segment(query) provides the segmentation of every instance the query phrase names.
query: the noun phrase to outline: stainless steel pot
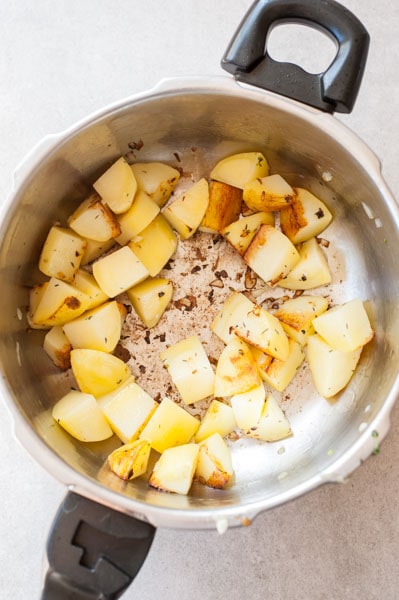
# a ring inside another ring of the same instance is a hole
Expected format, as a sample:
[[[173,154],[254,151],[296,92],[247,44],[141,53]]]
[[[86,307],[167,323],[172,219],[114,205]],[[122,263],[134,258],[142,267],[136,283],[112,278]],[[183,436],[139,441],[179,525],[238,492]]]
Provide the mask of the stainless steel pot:
[[[76,586],[74,598],[80,598],[78,588],[97,589],[124,589],[139,567],[151,543],[154,527],[219,528],[249,523],[261,511],[286,502],[326,482],[341,481],[375,450],[388,431],[390,412],[398,392],[399,285],[396,252],[399,240],[399,211],[381,175],[378,159],[362,141],[324,110],[350,110],[360,82],[368,43],[351,53],[348,67],[346,35],[354,41],[352,26],[361,27],[351,14],[332,2],[319,2],[326,14],[296,14],[291,2],[268,1],[255,3],[226,54],[223,64],[241,80],[247,78],[252,85],[270,72],[259,53],[268,30],[277,19],[300,18],[334,32],[334,15],[339,14],[338,61],[318,82],[287,66],[283,79],[291,84],[280,92],[305,102],[307,89],[312,88],[310,103],[321,94],[321,108],[311,108],[291,99],[222,77],[164,81],[152,91],[130,98],[96,113],[60,135],[52,136],[35,148],[16,173],[14,190],[4,207],[1,217],[0,261],[3,293],[0,300],[2,391],[14,416],[17,436],[34,458],[72,490],[61,509],[49,545],[51,571],[44,597],[63,598],[59,589]],[[49,224],[67,216],[88,191],[93,180],[117,156],[130,153],[140,139],[145,143],[136,153],[139,160],[160,160],[174,164],[177,152],[184,169],[206,175],[217,159],[238,151],[263,150],[275,171],[285,175],[293,184],[300,182],[323,198],[335,214],[329,233],[328,260],[336,266],[330,295],[344,299],[359,296],[365,300],[377,335],[366,349],[351,383],[334,404],[315,396],[304,378],[290,393],[292,399],[283,403],[296,435],[282,444],[263,445],[241,440],[232,445],[236,484],[223,492],[197,486],[188,497],[158,493],[142,481],[126,484],[111,475],[103,465],[113,442],[85,445],[71,438],[52,422],[51,406],[70,386],[70,380],[54,368],[41,348],[43,333],[29,330],[26,319],[27,288],[40,278],[36,264]],[[76,552],[68,542],[78,537],[84,545],[96,534],[95,549],[104,541],[97,531],[117,539],[116,549],[131,529],[137,554],[133,565],[114,570],[109,566],[123,559],[101,561],[91,573],[76,560]],[[337,75],[349,72],[353,74],[341,85],[344,95],[336,99]],[[260,40],[251,55],[243,41]],[[119,596],[108,590],[108,598]]]

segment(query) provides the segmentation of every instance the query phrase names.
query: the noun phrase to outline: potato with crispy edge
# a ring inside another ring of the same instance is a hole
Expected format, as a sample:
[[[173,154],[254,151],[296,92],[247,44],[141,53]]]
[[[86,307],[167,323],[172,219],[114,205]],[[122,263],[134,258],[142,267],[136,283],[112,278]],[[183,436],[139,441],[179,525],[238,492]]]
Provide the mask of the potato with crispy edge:
[[[248,248],[243,256],[245,263],[264,281],[272,287],[280,284],[300,260],[300,256],[297,250],[290,240],[279,230],[267,224],[261,225]]]
[[[332,214],[324,203],[318,198],[306,189],[300,188],[294,188],[295,193],[289,206],[286,206],[280,213],[280,223],[281,229],[286,236],[295,244],[301,243],[320,234],[330,223],[332,219]]]
[[[211,181],[209,185],[209,200],[206,211],[201,222],[199,229],[206,232],[213,233],[217,233],[222,229],[239,218],[242,201],[242,190],[226,183],[215,181]]]
[[[223,350],[219,357],[216,368],[214,390],[215,397],[227,397],[250,390],[250,389],[259,385],[261,380],[254,357],[248,344],[236,337],[231,340]]]
[[[217,489],[225,489],[231,482],[234,473],[233,469],[231,453],[229,448],[219,433],[216,433],[207,438],[199,444],[199,451],[197,464],[195,473],[195,477],[204,485]]]
[[[243,200],[250,209],[261,211],[278,211],[285,208],[292,202],[294,195],[294,190],[278,173],[261,178],[255,179],[249,182],[244,186],[243,195]]]
[[[109,207],[102,203],[99,195],[95,193],[81,203],[68,219],[68,226],[81,236],[99,242],[106,242],[120,235],[121,231],[119,223],[116,217]]]

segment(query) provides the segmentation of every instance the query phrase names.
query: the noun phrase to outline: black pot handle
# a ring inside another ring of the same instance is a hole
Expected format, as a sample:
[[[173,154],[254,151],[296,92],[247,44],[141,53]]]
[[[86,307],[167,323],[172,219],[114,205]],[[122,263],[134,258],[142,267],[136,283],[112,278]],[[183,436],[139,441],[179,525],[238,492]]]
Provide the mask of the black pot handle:
[[[368,52],[370,38],[368,33],[362,24],[349,10],[333,0],[257,0],[252,6],[240,25],[223,58],[221,64],[224,69],[233,74],[238,81],[245,82],[299,101],[327,112],[351,112],[357,96],[364,70]],[[324,73],[310,74],[297,65],[274,61],[267,52],[267,39],[273,26],[282,22],[299,23],[316,28],[333,37],[337,44],[338,50],[334,60]]]
[[[120,597],[137,574],[143,563],[152,544],[155,528],[149,524],[104,506],[74,493],[69,492],[60,507],[52,525],[47,544],[47,554],[49,565],[40,600],[114,600]]]

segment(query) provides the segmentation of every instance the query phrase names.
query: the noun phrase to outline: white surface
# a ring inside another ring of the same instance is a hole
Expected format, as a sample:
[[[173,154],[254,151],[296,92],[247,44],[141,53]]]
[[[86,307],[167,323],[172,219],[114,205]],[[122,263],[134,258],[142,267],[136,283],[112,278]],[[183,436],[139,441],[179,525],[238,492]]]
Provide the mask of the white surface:
[[[218,63],[238,23],[250,5],[250,0],[168,0],[118,0],[23,0],[7,2],[0,2],[0,197],[4,197],[10,186],[12,171],[32,146],[46,134],[62,130],[89,113],[113,101],[148,88],[166,76],[200,74],[223,74]],[[229,531],[221,537],[216,532],[158,531],[146,563],[124,598],[176,600],[251,599],[302,600],[397,599],[399,594],[398,543],[399,445],[398,438],[399,408],[392,414],[392,429],[378,456],[370,458],[345,484],[324,486],[299,500],[259,516],[251,527]],[[66,490],[41,469],[14,440],[11,420],[4,404],[0,400],[0,598],[16,600],[32,600],[39,597],[42,556],[51,519]],[[353,115],[339,117],[361,136],[382,160],[386,180],[396,196],[399,185],[398,159],[399,105],[398,41],[399,5],[387,0],[348,0],[343,3],[359,16],[370,32],[372,41],[366,74]]]

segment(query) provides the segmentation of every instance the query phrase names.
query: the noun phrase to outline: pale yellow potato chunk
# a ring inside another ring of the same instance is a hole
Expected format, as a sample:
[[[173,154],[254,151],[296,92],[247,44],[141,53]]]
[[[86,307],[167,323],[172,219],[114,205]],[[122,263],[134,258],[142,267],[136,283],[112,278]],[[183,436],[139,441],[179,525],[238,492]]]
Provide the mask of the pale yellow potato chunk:
[[[304,294],[295,298],[290,299],[286,301],[274,312],[274,316],[278,318],[283,328],[287,335],[303,346],[306,344],[308,336],[316,332],[315,331],[312,323],[314,318],[325,312],[328,307],[328,299],[322,296],[313,296]]]
[[[146,439],[157,452],[162,453],[168,448],[188,443],[194,436],[200,424],[199,420],[190,414],[183,408],[178,405],[168,398],[164,398],[140,434],[140,439]]]
[[[217,397],[228,397],[240,393],[245,392],[256,386],[260,385],[261,381],[256,362],[249,346],[242,339],[235,337],[226,346],[219,357],[216,368],[214,388],[214,395]]]
[[[129,242],[128,246],[140,260],[146,268],[151,277],[155,277],[160,272],[177,249],[178,240],[176,235],[165,218],[160,214],[139,234]]]
[[[123,385],[106,395],[98,398],[98,403],[113,431],[125,444],[137,439],[148,421],[158,406],[157,402],[144,390],[134,381],[134,376]]]
[[[355,299],[334,307],[325,312],[313,320],[313,326],[317,333],[332,347],[343,352],[350,352],[366,344],[372,339],[374,334],[366,311],[362,299],[356,298]]]
[[[181,195],[169,204],[163,211],[163,215],[169,223],[178,233],[183,240],[192,237],[197,230],[207,209],[209,201],[209,189],[207,180],[203,178],[196,182]]]
[[[216,489],[225,489],[231,483],[234,472],[232,462],[231,451],[219,433],[215,433],[199,444],[199,451],[197,464],[195,473],[195,477],[203,484]]]
[[[163,207],[170,197],[180,178],[180,174],[178,170],[164,163],[158,162],[150,162],[146,163],[135,163],[130,166],[137,180],[138,189],[145,191],[159,207]]]
[[[215,375],[203,346],[198,336],[194,335],[180,341],[170,346],[162,352],[160,356],[170,376],[185,404],[189,405],[212,395],[214,391]]]
[[[126,480],[132,480],[146,473],[151,450],[150,444],[144,440],[136,440],[132,442],[127,443],[113,451],[108,457],[108,464],[111,470],[120,478]]]
[[[241,189],[249,182],[260,177],[268,176],[269,169],[267,161],[263,154],[259,152],[246,152],[232,155],[225,158],[219,161],[212,170],[210,174],[211,179],[225,183]]]
[[[115,245],[115,239],[113,238],[103,242],[101,241],[91,240],[87,238],[84,238],[86,242],[86,248],[81,262],[81,266],[87,265],[106,253]]]
[[[63,326],[64,332],[72,345],[73,348],[85,348],[103,351],[104,352],[112,352],[118,343],[121,335],[123,321],[121,318],[121,311],[116,301],[109,301],[85,313],[76,319],[67,323]]]
[[[33,311],[31,307],[31,320],[33,324],[51,327],[55,325],[63,325],[83,313],[90,305],[90,300],[89,296],[70,284],[53,277],[40,290],[36,296],[32,295],[31,299],[35,296],[35,307]]]
[[[287,336],[281,324],[277,318],[261,306],[254,305],[251,311],[244,315],[243,320],[232,327],[233,332],[240,338],[252,346],[254,346],[272,356],[281,360],[286,360],[289,352],[289,345]]]
[[[250,429],[250,427],[257,424],[260,418],[266,396],[266,390],[262,381],[259,385],[243,393],[237,394],[231,397],[230,401],[238,427],[244,430]]]
[[[149,479],[149,485],[160,490],[168,492],[172,492],[186,495],[191,487],[198,459],[199,448],[197,444],[190,443],[166,449],[155,464],[153,471]]]
[[[211,402],[205,414],[195,435],[195,441],[198,443],[204,440],[213,434],[218,433],[223,437],[231,433],[236,429],[237,425],[232,407],[215,399],[211,401]]]
[[[285,390],[285,389],[295,376],[305,357],[301,345],[292,339],[290,337],[289,342],[289,353],[287,357],[284,361],[274,358],[264,371],[260,367],[260,374],[263,380],[277,391],[281,392]]]
[[[71,365],[73,374],[81,391],[91,394],[96,397],[102,396],[116,389],[131,377],[129,367],[120,359],[109,353],[91,349],[73,349],[71,352]]]
[[[317,333],[308,337],[307,352],[307,359],[314,384],[318,393],[325,398],[331,398],[346,387],[350,380],[357,366],[363,347],[359,347],[352,351],[344,352],[335,349],[324,341]]]
[[[118,295],[147,278],[149,274],[148,270],[135,253],[129,246],[125,246],[100,259],[93,264],[93,274],[98,284],[105,294],[111,298]]]
[[[261,279],[271,286],[280,285],[280,283],[289,273],[300,260],[300,256],[296,248],[286,236],[279,230],[267,224],[261,225],[248,248],[243,256],[245,262]]]
[[[119,157],[92,185],[102,199],[103,203],[109,206],[113,213],[118,214],[126,212],[132,204],[137,188],[137,183],[133,172],[129,165],[123,157]]]
[[[314,237],[299,246],[299,261],[287,275],[279,281],[278,285],[283,288],[294,290],[309,290],[330,283],[332,279],[327,260],[321,248]]]
[[[109,207],[102,203],[99,194],[92,194],[90,197],[83,201],[68,219],[68,226],[82,237],[94,240],[98,242],[106,242],[118,236],[121,232],[118,220]]]
[[[64,332],[62,326],[54,326],[46,333],[43,344],[43,347],[45,351],[57,367],[63,370],[67,370],[71,367],[70,358],[70,353],[73,347]]]
[[[244,433],[249,436],[266,442],[275,442],[286,438],[292,435],[292,431],[291,426],[281,407],[273,396],[269,395],[266,399],[259,422]]]
[[[87,442],[101,441],[112,436],[113,433],[98,405],[94,396],[89,393],[84,393],[80,391],[72,390],[57,402],[53,408],[52,415],[55,421],[71,435],[80,441]]]
[[[154,279],[148,279],[141,283],[127,290],[127,294],[132,305],[136,313],[147,328],[152,328],[159,322],[163,314],[167,308],[173,296],[173,285],[170,280],[163,278],[158,278]]]
[[[211,181],[209,185],[209,200],[207,208],[199,228],[202,232],[217,233],[222,229],[238,218],[240,214],[242,202],[242,190],[238,188],[219,181]]]
[[[275,174],[264,177],[255,179],[247,183],[244,187],[243,194],[243,198],[246,204],[250,209],[260,211],[277,211],[284,208],[291,203],[294,196],[294,190],[279,174]]]
[[[280,213],[280,225],[283,232],[294,244],[302,243],[320,234],[330,223],[332,219],[332,214],[324,203],[309,191],[303,188],[294,188],[294,195],[291,204],[285,208]]]
[[[108,297],[99,286],[96,281],[93,275],[89,272],[83,269],[79,269],[75,275],[74,282],[74,286],[79,290],[87,295],[90,299],[90,303],[87,309],[88,311],[102,304],[108,300]]]
[[[147,193],[140,189],[136,194],[133,202],[129,210],[123,214],[118,216],[118,220],[121,230],[121,234],[115,239],[120,245],[124,245],[131,241],[132,239],[147,227],[160,212],[160,208],[150,197]]]
[[[220,232],[225,238],[237,251],[242,257],[248,248],[259,228],[262,224],[275,225],[275,218],[273,212],[257,212],[255,214],[243,217],[231,223],[227,226],[223,228]]]
[[[244,294],[237,292],[233,292],[225,301],[221,309],[215,317],[210,326],[210,329],[226,344],[236,337],[232,328],[243,322],[247,314],[252,311],[255,305]]]
[[[40,255],[38,267],[41,272],[50,277],[54,277],[68,282],[72,282],[81,262],[85,250],[86,244],[85,240],[70,229],[53,225],[49,231]]]

